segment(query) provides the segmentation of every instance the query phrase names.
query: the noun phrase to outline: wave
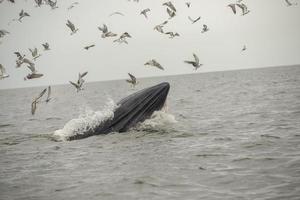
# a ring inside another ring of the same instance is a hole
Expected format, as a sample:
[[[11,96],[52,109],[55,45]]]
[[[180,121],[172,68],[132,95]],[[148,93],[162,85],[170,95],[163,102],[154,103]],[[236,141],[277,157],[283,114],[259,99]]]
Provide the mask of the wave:
[[[101,111],[94,111],[89,108],[84,108],[84,110],[80,112],[83,113],[78,118],[70,120],[71,121],[67,122],[63,128],[55,131],[53,135],[53,139],[56,141],[68,141],[71,137],[75,137],[79,135],[85,135],[87,134],[101,124],[101,123],[114,117],[114,112],[117,107],[115,103],[112,99],[108,99],[104,107]]]

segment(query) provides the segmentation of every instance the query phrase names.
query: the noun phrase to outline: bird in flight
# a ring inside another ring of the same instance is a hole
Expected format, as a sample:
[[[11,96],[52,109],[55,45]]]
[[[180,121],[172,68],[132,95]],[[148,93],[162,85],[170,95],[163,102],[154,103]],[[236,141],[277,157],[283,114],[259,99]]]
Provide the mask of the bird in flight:
[[[238,4],[240,3],[236,4],[242,11],[242,15],[245,15],[249,13],[251,11],[247,9],[249,8],[244,4],[242,3]]]
[[[85,46],[84,48],[85,50],[89,50],[91,48],[96,46],[93,44],[91,45]]]
[[[34,99],[32,102],[31,107],[31,114],[34,115],[36,111],[37,107],[37,104],[40,103],[40,100],[46,92],[47,90],[47,88],[46,88],[35,98]]]
[[[69,20],[67,20],[67,22],[66,26],[70,28],[71,32],[71,35],[75,34],[79,29],[75,28],[74,24]]]
[[[3,29],[1,30],[0,31],[0,38],[4,37],[5,35],[10,34],[9,32]]]
[[[102,33],[101,37],[103,38],[110,37],[114,37],[118,35],[109,31],[108,30],[107,26],[104,24],[103,23],[103,27],[98,27],[98,28]]]
[[[110,16],[117,15],[124,16],[124,14],[120,12],[114,12],[109,15]]]
[[[152,59],[150,60],[143,65],[147,65],[152,66],[159,68],[158,69],[164,70],[165,69],[161,66],[162,65],[155,60],[156,59]]]
[[[31,49],[29,47],[29,50],[31,53],[34,60],[35,61],[39,56],[40,58],[41,54],[38,54],[38,52],[37,48]]]
[[[29,17],[30,15],[22,9],[20,13],[19,12],[19,16],[18,21],[21,22],[23,21],[21,20],[25,17]]]
[[[83,74],[79,73],[78,79],[76,83],[75,83],[71,81],[69,81],[71,85],[72,84],[77,90],[78,93],[80,90],[83,90],[83,83],[86,81],[82,78],[87,75],[88,72],[84,72]]]
[[[197,22],[197,21],[201,19],[201,16],[197,17],[199,18],[193,19],[189,16],[188,17],[188,18],[192,23],[193,24]]]
[[[80,4],[78,2],[74,2],[66,9],[70,10],[76,6],[74,5],[76,5]]]
[[[181,36],[176,32],[177,33],[171,32],[166,32],[165,34],[169,35],[169,38],[173,38],[177,36]]]
[[[200,64],[199,61],[199,59],[197,55],[194,53],[193,52],[194,61],[183,61],[188,64],[192,64],[195,69],[196,70],[204,64]]]
[[[169,1],[162,4],[162,5],[166,6],[172,10],[174,12],[176,12],[176,9],[174,5],[173,5],[171,1]]]
[[[50,98],[51,94],[51,86],[48,86],[48,90],[46,91],[48,91],[46,100],[44,101],[47,103],[51,100],[51,96]]]
[[[10,75],[6,73],[6,69],[4,68],[2,64],[0,64],[0,80],[6,78],[10,77],[8,76]]]
[[[147,8],[143,10],[142,10],[140,14],[140,15],[144,15],[146,19],[147,17],[148,19],[147,12],[150,12],[150,10],[151,9]]]
[[[128,74],[130,78],[131,79],[126,79],[127,82],[131,84],[132,87],[135,87],[138,83],[138,82],[135,76],[130,73],[128,73]]]
[[[168,21],[164,21],[164,22],[160,24],[155,26],[154,29],[155,30],[156,30],[161,33],[164,33],[163,29],[164,25],[168,23]]]
[[[203,27],[201,33],[204,33],[208,31],[209,30],[207,25],[205,24],[203,24]]]
[[[187,2],[185,3],[188,8],[190,8],[191,4],[191,2]]]
[[[131,38],[131,36],[128,32],[124,32],[119,38],[113,41],[114,42],[124,43],[128,44],[127,40],[125,39],[130,38]]]
[[[228,7],[230,7],[235,15],[236,13],[236,4],[229,4]]]
[[[289,7],[290,6],[297,5],[297,3],[292,3],[288,0],[285,0],[287,6]]]
[[[48,43],[47,42],[41,45],[44,47],[44,51],[49,50],[50,50],[50,47]]]

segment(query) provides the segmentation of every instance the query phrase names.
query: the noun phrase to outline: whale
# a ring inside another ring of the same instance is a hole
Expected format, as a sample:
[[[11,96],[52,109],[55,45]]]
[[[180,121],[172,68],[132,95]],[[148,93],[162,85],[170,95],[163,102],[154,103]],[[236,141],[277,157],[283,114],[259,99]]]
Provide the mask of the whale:
[[[139,123],[141,123],[147,119],[149,119],[155,111],[161,110],[164,106],[169,92],[170,86],[169,82],[163,82],[148,88],[143,89],[132,94],[122,99],[117,103],[117,107],[114,111],[113,117],[104,121],[97,126],[87,130],[84,134],[79,134],[71,136],[67,139],[70,140],[82,139],[94,135],[107,134],[113,132],[118,132],[120,133],[125,132],[137,125]]]

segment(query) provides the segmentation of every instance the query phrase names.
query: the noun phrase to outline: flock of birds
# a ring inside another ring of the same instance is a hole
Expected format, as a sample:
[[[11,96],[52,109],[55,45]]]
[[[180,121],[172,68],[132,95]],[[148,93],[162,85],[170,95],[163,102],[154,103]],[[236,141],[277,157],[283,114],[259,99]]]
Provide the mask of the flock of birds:
[[[17,57],[16,64],[16,68],[26,65],[31,72],[24,77],[24,80],[40,78],[44,75],[40,73],[36,70],[34,61],[41,56],[37,48],[29,49],[32,59],[27,58],[26,55],[19,52],[13,52]],[[179,33],[170,31],[166,32],[164,31],[164,27],[170,20],[176,16],[177,10],[173,3],[170,0],[161,4],[166,7],[166,10],[169,18],[162,23],[155,26],[154,30],[162,34],[168,35],[171,39],[175,37],[180,37]],[[44,102],[48,103],[51,99],[51,86],[47,87],[32,101],[31,108],[31,112],[34,116],[38,103]],[[236,0],[236,3],[231,3],[227,6],[232,10],[233,14],[237,14],[238,10],[240,10],[242,16],[249,14],[250,11],[245,3],[241,0]],[[89,73],[85,72],[83,73],[79,73],[78,80],[74,82],[70,81],[70,84],[74,86],[78,92],[83,90],[83,85],[85,81],[83,78]],[[57,0],[34,0],[36,7],[40,7],[43,5],[48,5],[52,9],[58,9]],[[102,38],[116,37],[119,35],[109,30],[109,29],[105,23],[100,27],[99,25],[98,29],[101,33]],[[184,63],[192,65],[196,71],[203,65],[200,61],[198,56],[193,52],[193,59],[184,61]],[[128,39],[133,37],[128,32],[124,32],[117,38],[113,42],[128,44]],[[143,64],[146,66],[150,66],[155,67],[161,70],[165,69],[156,59],[152,59]],[[18,18],[13,19],[8,24],[17,21],[21,23],[23,19],[31,15],[22,9],[19,14]],[[70,35],[73,35],[77,33],[79,29],[68,19],[66,25],[71,30]],[[132,85],[133,87],[138,84],[137,78],[132,73],[128,73],[129,77],[126,81]],[[3,65],[0,63],[0,80],[9,77]],[[139,13],[148,19],[148,13],[151,12],[150,8],[146,8]],[[51,50],[50,46],[47,42],[42,44],[44,52]],[[0,39],[9,34],[9,31],[2,29],[0,32]],[[201,18],[200,16],[194,19],[188,16],[188,18],[192,24],[197,23]],[[201,33],[205,33],[210,30],[207,25],[203,23]],[[66,9],[70,10],[80,3],[74,2]],[[287,6],[298,5],[289,1],[291,0],[284,0]],[[117,15],[124,16],[124,14],[120,12],[114,12],[110,14],[110,16]],[[84,47],[85,50],[88,50],[96,45],[92,44]],[[192,6],[191,2],[185,2],[186,7],[189,8]],[[47,96],[45,101],[40,100],[47,93]],[[243,45],[242,52],[247,49],[246,45]],[[15,0],[6,0],[10,3],[15,3]],[[4,2],[5,0],[0,0],[0,3]],[[132,0],[136,2],[140,0]]]

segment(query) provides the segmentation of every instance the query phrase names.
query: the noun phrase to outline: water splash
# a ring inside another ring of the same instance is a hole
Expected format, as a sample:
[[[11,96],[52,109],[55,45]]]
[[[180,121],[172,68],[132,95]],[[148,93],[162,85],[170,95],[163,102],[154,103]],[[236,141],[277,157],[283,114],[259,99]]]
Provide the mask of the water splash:
[[[108,99],[108,100],[104,107],[101,111],[93,111],[92,109],[88,108],[81,109],[81,113],[78,118],[70,120],[71,121],[67,122],[63,128],[55,131],[53,135],[53,139],[56,141],[66,141],[70,139],[68,138],[78,135],[83,135],[94,129],[98,126],[103,122],[114,117],[114,112],[117,107],[115,103],[112,99]]]

